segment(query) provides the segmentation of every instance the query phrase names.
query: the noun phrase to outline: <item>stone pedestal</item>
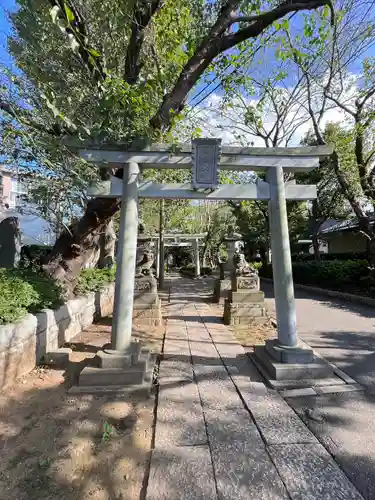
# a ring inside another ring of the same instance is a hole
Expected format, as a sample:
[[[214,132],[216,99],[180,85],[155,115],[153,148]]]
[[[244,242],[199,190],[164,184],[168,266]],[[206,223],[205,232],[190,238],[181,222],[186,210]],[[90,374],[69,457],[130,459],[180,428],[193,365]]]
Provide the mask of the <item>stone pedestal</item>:
[[[225,300],[228,296],[229,292],[231,289],[231,279],[227,278],[228,279],[219,279],[215,280],[214,285],[213,298],[213,302],[223,304]]]
[[[231,282],[231,289],[228,293],[228,297],[224,300],[224,323],[227,325],[247,325],[264,323],[268,319],[264,300],[264,293],[259,290],[259,276],[233,276]]]
[[[119,351],[108,349],[99,352],[94,359],[95,365],[85,367],[79,375],[78,385],[71,388],[68,393],[80,394],[133,393],[148,395],[152,386],[154,365],[155,367],[156,356],[147,349],[142,347],[139,342],[134,342],[124,351]]]
[[[321,357],[316,356],[310,346],[299,340],[297,346],[291,347],[281,345],[277,339],[268,339],[264,345],[256,346],[253,359],[258,368],[272,387],[280,389],[284,388],[309,387],[315,385],[317,379],[333,378],[333,371],[333,367]]]
[[[151,326],[160,325],[162,320],[161,303],[157,291],[157,280],[152,276],[146,276],[142,277],[136,277],[134,288],[133,319],[135,319],[139,322]]]

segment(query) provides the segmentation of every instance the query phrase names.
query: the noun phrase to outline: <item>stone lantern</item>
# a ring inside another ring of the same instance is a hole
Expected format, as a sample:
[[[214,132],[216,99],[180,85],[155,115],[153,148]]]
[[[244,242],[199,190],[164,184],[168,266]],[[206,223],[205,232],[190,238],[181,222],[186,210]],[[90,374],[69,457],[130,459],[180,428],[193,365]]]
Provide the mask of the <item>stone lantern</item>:
[[[227,261],[220,265],[220,275],[219,279],[215,280],[213,296],[213,302],[218,303],[224,303],[225,298],[227,298],[230,290],[231,290],[231,277],[235,268],[234,259],[235,254],[239,251],[242,246],[242,236],[234,231],[230,231],[223,241],[226,246],[228,255]]]

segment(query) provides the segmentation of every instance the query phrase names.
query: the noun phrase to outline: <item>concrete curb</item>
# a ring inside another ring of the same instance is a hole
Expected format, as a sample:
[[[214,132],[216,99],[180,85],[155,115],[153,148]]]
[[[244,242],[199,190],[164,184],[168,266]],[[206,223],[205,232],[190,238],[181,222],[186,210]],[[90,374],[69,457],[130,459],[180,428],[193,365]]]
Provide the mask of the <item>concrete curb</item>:
[[[369,297],[351,294],[342,292],[315,287],[294,283],[294,288],[302,290],[309,292],[313,294],[319,294],[327,296],[333,298],[337,298],[349,302],[375,307],[375,299]],[[273,283],[272,279],[260,277],[261,280],[267,283]]]

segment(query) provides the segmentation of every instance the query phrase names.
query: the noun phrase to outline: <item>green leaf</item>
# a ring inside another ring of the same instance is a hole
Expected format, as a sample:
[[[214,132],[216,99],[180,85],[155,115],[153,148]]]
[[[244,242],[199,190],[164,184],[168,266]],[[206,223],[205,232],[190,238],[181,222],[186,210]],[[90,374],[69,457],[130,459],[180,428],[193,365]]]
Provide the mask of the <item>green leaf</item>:
[[[99,52],[94,49],[89,49],[88,52],[94,57],[99,57],[102,55]]]
[[[65,3],[64,2],[65,13],[67,18],[69,22],[71,22],[75,20],[75,17],[72,11],[69,6]]]
[[[330,13],[330,9],[328,5],[325,5],[323,9],[323,15],[325,18],[329,17]]]

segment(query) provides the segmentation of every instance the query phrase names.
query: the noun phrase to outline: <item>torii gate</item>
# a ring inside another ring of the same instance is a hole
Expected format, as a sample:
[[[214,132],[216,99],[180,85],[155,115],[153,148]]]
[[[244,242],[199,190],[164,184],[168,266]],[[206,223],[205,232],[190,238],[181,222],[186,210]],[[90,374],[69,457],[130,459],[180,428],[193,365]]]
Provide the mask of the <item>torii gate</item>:
[[[294,182],[284,182],[284,172],[304,172],[318,167],[319,160],[332,154],[332,148],[326,146],[286,148],[256,148],[220,147],[220,141],[213,139],[196,139],[189,145],[178,146],[173,153],[169,147],[161,145],[152,145],[141,151],[123,150],[120,145],[108,144],[78,148],[80,154],[86,161],[111,168],[124,167],[123,180],[115,178],[98,184],[90,190],[90,195],[122,199],[112,331],[112,349],[123,351],[130,347],[131,341],[134,282],[137,244],[138,210],[138,198],[169,199],[242,200],[267,200],[270,220],[272,260],[280,354],[280,361],[290,363],[305,356],[298,345],[296,326],[296,316],[286,204],[286,199],[297,200],[311,200],[317,197],[316,186],[299,185]],[[141,170],[148,169],[193,169],[193,184],[161,184],[139,180]],[[218,185],[218,169],[244,171],[262,170],[266,172],[266,182],[260,181],[255,184]]]

